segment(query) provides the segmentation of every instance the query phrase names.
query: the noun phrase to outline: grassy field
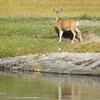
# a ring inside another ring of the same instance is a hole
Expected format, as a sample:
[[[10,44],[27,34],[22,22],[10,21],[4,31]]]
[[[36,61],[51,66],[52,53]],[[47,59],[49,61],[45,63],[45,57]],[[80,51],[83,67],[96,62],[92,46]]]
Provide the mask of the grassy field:
[[[68,52],[100,52],[100,43],[98,42],[85,42],[79,43],[81,42],[75,42],[75,43],[71,45],[66,39],[60,43],[58,43],[57,33],[55,29],[56,29],[55,26],[56,25],[53,21],[49,21],[53,18],[47,19],[49,18],[39,18],[39,19],[31,17],[27,18],[29,17],[20,18],[16,17],[18,18],[0,18],[0,57],[14,56],[21,55],[41,53],[59,52],[65,51]],[[79,28],[82,32],[82,34],[86,33],[90,31],[94,32],[94,33],[99,35],[100,31],[100,27],[94,26],[80,26]]]
[[[75,42],[72,46],[69,41],[68,43],[66,40],[61,42],[62,43],[58,43],[58,39],[57,37],[58,35],[56,31],[57,31],[55,27],[57,25],[54,23],[55,17],[55,13],[53,12],[53,8],[57,9],[58,10],[62,8],[64,9],[62,13],[61,12],[61,17],[64,19],[74,18],[80,20],[88,19],[93,21],[100,20],[100,0],[91,0],[93,1],[87,0],[40,0],[0,0],[0,59],[1,57],[14,56],[21,55],[41,53],[60,52],[64,51],[71,52],[100,52],[99,46],[100,44],[99,42],[85,42],[79,43],[81,42]],[[80,26],[79,28],[82,32],[82,34],[86,33],[90,31],[91,31],[98,35],[100,34],[100,27],[98,26]]]
[[[51,10],[54,8],[58,10],[62,8],[65,10],[61,13],[61,16],[70,16],[70,17],[86,15],[91,16],[99,16],[100,18],[100,0],[0,0],[0,17],[13,17],[17,16],[20,17],[25,16],[23,17],[28,16],[38,16],[53,17],[55,16],[54,12]]]

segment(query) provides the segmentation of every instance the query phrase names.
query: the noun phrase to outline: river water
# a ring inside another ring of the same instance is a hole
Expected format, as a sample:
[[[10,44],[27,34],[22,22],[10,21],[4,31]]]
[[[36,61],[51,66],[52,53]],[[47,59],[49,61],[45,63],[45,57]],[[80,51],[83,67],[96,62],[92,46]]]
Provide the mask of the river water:
[[[25,72],[26,73],[20,72],[0,72],[0,100],[100,100],[100,77],[88,76],[74,76],[62,75],[44,74],[39,73]]]

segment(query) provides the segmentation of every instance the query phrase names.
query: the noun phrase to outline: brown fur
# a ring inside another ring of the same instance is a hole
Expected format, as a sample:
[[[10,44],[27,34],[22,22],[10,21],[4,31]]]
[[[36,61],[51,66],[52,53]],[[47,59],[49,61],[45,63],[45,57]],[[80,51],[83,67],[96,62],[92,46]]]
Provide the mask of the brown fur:
[[[61,42],[61,38],[64,30],[71,30],[71,31],[73,34],[73,38],[71,44],[74,42],[76,34],[76,31],[78,33],[80,37],[80,41],[82,41],[81,33],[77,26],[79,25],[79,22],[77,20],[73,19],[66,20],[60,19],[59,18],[60,12],[64,9],[59,10],[61,11],[55,11],[57,10],[53,9],[54,12],[56,12],[56,21],[57,27],[59,30],[59,42]]]

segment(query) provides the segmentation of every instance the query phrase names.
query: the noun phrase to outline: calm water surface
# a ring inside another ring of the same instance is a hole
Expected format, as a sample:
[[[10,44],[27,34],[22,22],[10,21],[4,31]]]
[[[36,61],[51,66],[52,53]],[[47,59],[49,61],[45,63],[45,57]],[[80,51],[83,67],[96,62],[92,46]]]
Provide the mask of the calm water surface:
[[[0,72],[0,100],[100,100],[100,77],[96,77],[80,76],[76,76],[58,75],[46,74],[32,73],[26,72],[28,73],[16,72],[18,73],[10,72]]]

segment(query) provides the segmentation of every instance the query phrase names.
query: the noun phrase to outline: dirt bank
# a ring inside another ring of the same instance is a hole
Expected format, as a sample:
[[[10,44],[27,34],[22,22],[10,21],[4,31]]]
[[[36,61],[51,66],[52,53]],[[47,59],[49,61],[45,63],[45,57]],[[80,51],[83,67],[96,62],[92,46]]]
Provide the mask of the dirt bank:
[[[83,41],[87,41],[100,42],[100,36],[96,35],[94,35],[94,32],[90,31],[82,35]],[[100,21],[94,21],[86,20],[82,20],[78,22],[80,22],[80,25],[95,26],[100,26]]]
[[[84,25],[91,26],[100,26],[100,21],[96,21],[86,20],[80,20],[79,23],[80,21],[80,25]]]

